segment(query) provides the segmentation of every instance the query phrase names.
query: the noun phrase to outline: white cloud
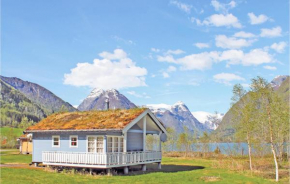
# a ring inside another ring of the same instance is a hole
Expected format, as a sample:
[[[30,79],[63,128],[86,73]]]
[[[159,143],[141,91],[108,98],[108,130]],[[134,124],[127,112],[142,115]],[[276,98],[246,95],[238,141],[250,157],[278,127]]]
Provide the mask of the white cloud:
[[[241,50],[235,49],[229,49],[231,50],[226,50],[222,52],[214,51],[187,55],[183,57],[179,58],[175,58],[171,55],[161,56],[157,56],[157,60],[160,62],[176,63],[175,64],[179,65],[181,70],[198,70],[203,71],[211,68],[214,63],[225,61],[228,64],[225,66],[229,67],[232,65],[255,66],[267,63],[272,63],[276,62],[273,56],[265,49],[253,49],[246,53]],[[170,76],[169,75],[167,70],[163,70],[164,74],[163,75],[165,78]]]
[[[228,61],[227,66],[237,64],[241,64],[241,62],[244,56],[244,54],[242,50],[227,50],[223,52],[221,53],[223,54],[221,54],[219,59],[222,61]]]
[[[125,52],[121,49],[116,49],[115,48],[114,53],[110,53],[105,51],[99,54],[99,56],[105,59],[112,60],[118,60],[127,58],[127,56],[126,52]]]
[[[262,68],[264,68],[268,70],[274,70],[278,69],[274,66],[271,66],[267,65]]]
[[[267,15],[262,14],[258,16],[257,17],[254,13],[250,12],[252,13],[248,13],[248,15],[250,19],[250,23],[253,25],[257,24],[261,24],[267,21],[268,20],[270,19],[266,16]]]
[[[172,66],[170,66],[167,68],[167,72],[172,72],[176,71],[176,67]]]
[[[127,93],[138,98],[148,98],[146,99],[150,98],[152,98],[145,93],[141,94],[140,94],[134,91],[127,91]]]
[[[171,76],[166,72],[162,72],[163,78],[169,78]]]
[[[227,15],[221,14],[214,14],[202,21],[196,18],[192,17],[191,20],[192,22],[196,22],[197,25],[202,26],[202,25],[213,26],[219,27],[223,26],[230,27],[241,28],[242,26],[239,21],[238,18],[231,14],[225,14]]]
[[[180,9],[181,10],[189,14],[191,11],[192,6],[178,1],[173,0],[169,2],[171,3],[170,4],[174,5]]]
[[[199,70],[204,71],[202,70],[210,69],[214,61],[218,61],[217,60],[219,56],[218,52],[212,51],[214,52],[205,52],[197,54],[192,54],[176,60],[176,63],[181,65],[181,70]]]
[[[183,70],[201,70],[201,71],[212,68],[211,67],[213,62],[218,61],[219,57],[219,53],[214,51],[212,52],[205,52],[197,54],[194,54],[188,55],[184,57],[176,59],[171,56],[159,56],[157,57],[158,61],[162,62],[166,62],[178,64],[180,65],[180,69]]]
[[[283,53],[285,49],[285,48],[287,45],[287,43],[285,42],[278,42],[280,43],[275,43],[271,45],[271,48],[277,52],[279,53]]]
[[[229,66],[235,64],[241,64],[245,66],[250,66],[254,65],[255,66],[266,63],[270,63],[275,62],[275,61],[272,55],[271,55],[266,51],[262,49],[254,49],[247,53],[245,53],[240,50],[230,50],[224,51],[221,55],[219,59],[222,61],[228,61],[227,66]]]
[[[164,56],[157,56],[157,60],[160,62],[164,62],[175,63],[176,62],[172,55],[168,55]]]
[[[160,52],[160,49],[155,48],[151,48],[152,53],[153,52],[157,52],[156,53]]]
[[[232,36],[236,37],[245,38],[251,38],[256,36],[254,34],[242,31],[236,33]]]
[[[247,53],[245,54],[242,61],[242,64],[246,66],[255,65],[255,66],[258,65],[265,63],[269,63],[274,62],[273,57],[267,52],[261,49],[254,49]]]
[[[183,50],[179,49],[175,50],[169,50],[164,54],[169,55],[173,55],[171,54],[177,55],[185,53]]]
[[[74,108],[77,108],[79,106],[77,105],[73,105]]]
[[[164,71],[165,70],[162,71],[161,69],[163,78],[169,78],[170,77],[169,73],[174,72],[177,70],[176,67],[172,66],[170,66]]]
[[[99,54],[103,59],[94,59],[93,63],[78,63],[75,68],[71,69],[70,73],[64,75],[64,84],[76,86],[88,86],[92,88],[96,88],[96,87],[104,89],[117,88],[115,89],[134,87],[142,86],[146,86],[145,79],[147,72],[146,68],[138,67],[127,55],[122,49],[117,49],[113,51],[115,53],[103,52]]]
[[[281,36],[282,29],[281,28],[281,27],[277,26],[279,27],[275,27],[271,29],[265,29],[267,28],[261,29],[261,31],[260,36],[263,37],[276,37]]]
[[[219,47],[223,48],[234,49],[250,46],[255,40],[238,39],[234,37],[228,37],[225,35],[217,35],[215,39],[216,42],[216,46]]]
[[[245,79],[244,78],[239,76],[235,74],[229,73],[219,73],[221,74],[217,74],[213,76],[214,80],[219,83],[222,83],[226,85],[231,85],[231,82],[234,81],[245,81]]]
[[[212,0],[211,3],[211,4],[214,8],[215,10],[220,12],[227,13],[229,9],[236,7],[236,3],[235,1],[231,1],[231,2],[227,4],[218,2],[217,0]]]
[[[194,45],[200,49],[207,48],[209,48],[210,47],[208,43],[195,43]]]

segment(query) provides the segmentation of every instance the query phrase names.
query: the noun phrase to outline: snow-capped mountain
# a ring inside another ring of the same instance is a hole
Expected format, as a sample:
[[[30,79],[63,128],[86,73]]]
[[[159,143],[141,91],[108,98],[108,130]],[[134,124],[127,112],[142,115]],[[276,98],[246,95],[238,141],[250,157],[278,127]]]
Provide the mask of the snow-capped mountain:
[[[83,102],[78,106],[78,110],[84,111],[87,110],[104,110],[106,109],[106,105],[105,101],[109,98],[109,108],[112,109],[127,109],[134,108],[137,106],[125,97],[125,96],[115,89],[105,90],[97,88],[96,88],[91,91],[91,92]]]
[[[270,83],[273,89],[276,90],[280,87],[283,82],[284,81],[288,78],[286,77],[290,77],[287,75],[279,75],[275,77],[271,82],[272,83]]]
[[[224,115],[224,114],[219,113],[215,114],[207,112],[201,111],[195,111],[197,112],[192,112],[193,116],[196,117],[197,120],[209,129],[212,130],[218,129],[216,128],[218,127],[220,122],[221,122]]]
[[[171,127],[175,129],[175,131],[179,133],[184,131],[184,127],[186,127],[192,132],[198,132],[199,134],[204,131],[209,131],[208,129],[195,118],[189,110],[188,107],[182,102],[180,101],[172,105],[162,104],[150,104],[146,105],[156,116],[158,118],[163,122],[166,127]]]

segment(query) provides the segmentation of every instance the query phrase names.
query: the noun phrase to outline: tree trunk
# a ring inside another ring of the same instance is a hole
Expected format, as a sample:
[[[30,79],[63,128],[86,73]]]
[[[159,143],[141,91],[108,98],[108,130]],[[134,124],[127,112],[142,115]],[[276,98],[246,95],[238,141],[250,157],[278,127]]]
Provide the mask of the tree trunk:
[[[249,158],[250,170],[252,171],[253,170],[252,165],[251,149],[251,144],[249,138],[249,134],[247,131],[247,137],[248,151]]]
[[[279,171],[277,159],[277,155],[274,147],[273,135],[272,124],[271,118],[271,114],[270,109],[268,104],[267,107],[268,120],[270,132],[269,131],[270,135],[270,139],[271,149],[273,154],[275,165],[276,180],[278,183],[279,179]]]

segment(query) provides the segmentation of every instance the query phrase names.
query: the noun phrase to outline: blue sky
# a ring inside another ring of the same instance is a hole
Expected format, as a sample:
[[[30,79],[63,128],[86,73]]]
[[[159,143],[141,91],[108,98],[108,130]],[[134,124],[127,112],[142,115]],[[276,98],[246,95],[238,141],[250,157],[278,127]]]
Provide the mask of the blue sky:
[[[270,0],[258,1],[212,1],[208,0],[192,1],[183,0],[141,1],[102,1],[88,0],[76,1],[52,0],[48,1],[30,0],[3,0],[2,5],[2,51],[1,74],[10,77],[16,77],[42,85],[73,105],[78,105],[90,92],[94,88],[117,88],[133,102],[138,105],[151,104],[173,104],[181,99],[191,111],[226,112],[230,106],[233,84],[240,83],[247,87],[250,83],[250,79],[259,75],[270,81],[277,75],[289,74],[289,2],[285,0],[275,1]]]

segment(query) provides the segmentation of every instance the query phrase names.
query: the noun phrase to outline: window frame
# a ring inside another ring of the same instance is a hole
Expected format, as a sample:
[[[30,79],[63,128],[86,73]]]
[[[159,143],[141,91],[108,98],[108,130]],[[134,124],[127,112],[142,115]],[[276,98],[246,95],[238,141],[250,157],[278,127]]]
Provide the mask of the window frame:
[[[104,141],[105,139],[103,135],[87,135],[86,138],[86,151],[89,153],[105,153],[105,149],[104,148],[105,142]],[[89,152],[88,141],[89,143],[89,137],[95,137],[96,138],[94,142],[95,148],[95,152]],[[103,148],[102,146],[103,151],[101,152],[97,152],[98,147],[97,146],[97,139],[98,137],[102,137],[103,139]]]
[[[52,135],[52,147],[60,147],[60,135]],[[58,138],[58,145],[54,145],[54,141],[55,143],[54,138]]]
[[[69,138],[70,139],[69,142],[69,147],[72,148],[78,148],[78,143],[79,145],[78,140],[78,135],[70,135]],[[72,138],[76,138],[76,146],[74,146],[71,144],[72,142],[71,138],[72,140]]]
[[[123,153],[124,151],[124,136],[107,136],[107,151],[108,153]],[[109,151],[109,145],[108,147],[109,143],[109,138],[112,138],[112,148],[111,146],[112,151],[110,152]],[[116,152],[113,150],[117,148],[115,148],[115,143],[114,138],[117,138],[118,141],[117,146],[118,151]],[[122,152],[121,151],[121,146],[122,148]],[[122,144],[123,146],[120,145]]]

